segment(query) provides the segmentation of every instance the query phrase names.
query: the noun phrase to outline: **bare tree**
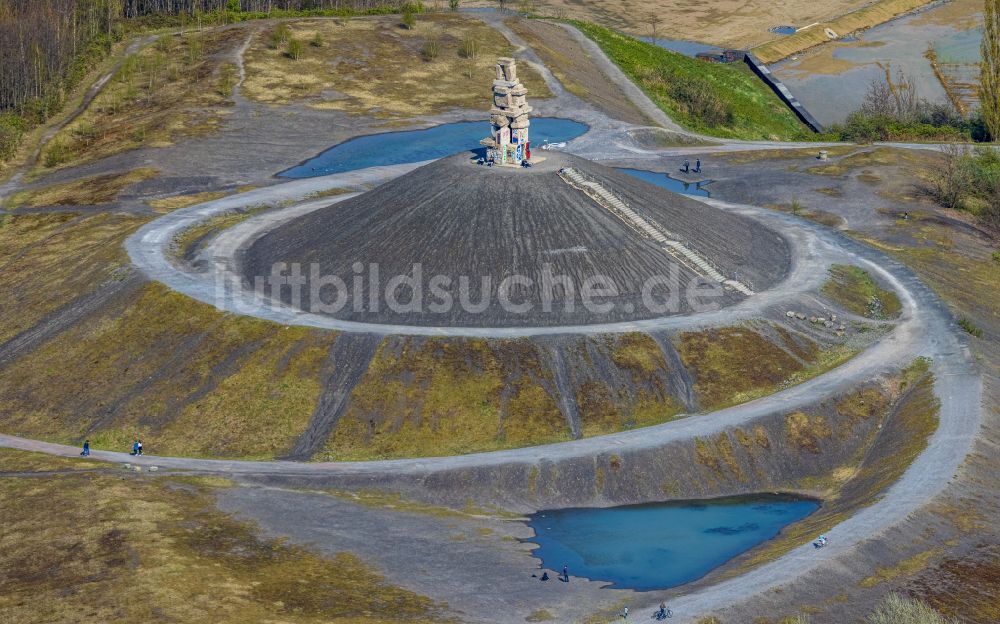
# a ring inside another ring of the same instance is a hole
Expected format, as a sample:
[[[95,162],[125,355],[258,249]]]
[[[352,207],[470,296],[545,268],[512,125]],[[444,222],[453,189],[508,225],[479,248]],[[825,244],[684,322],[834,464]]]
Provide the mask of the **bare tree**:
[[[919,115],[921,104],[914,82],[901,71],[897,72],[896,79],[892,80],[887,70],[885,79],[874,79],[870,84],[860,108],[861,112],[867,117],[890,117],[903,121],[912,121]]]
[[[655,45],[657,41],[657,28],[661,20],[659,15],[655,10],[649,12],[647,16],[647,22],[650,26],[651,30],[651,35],[652,43]]]
[[[985,0],[984,13],[984,28],[981,46],[980,87],[980,101],[982,118],[991,136],[994,141],[1000,140],[1000,0]]]

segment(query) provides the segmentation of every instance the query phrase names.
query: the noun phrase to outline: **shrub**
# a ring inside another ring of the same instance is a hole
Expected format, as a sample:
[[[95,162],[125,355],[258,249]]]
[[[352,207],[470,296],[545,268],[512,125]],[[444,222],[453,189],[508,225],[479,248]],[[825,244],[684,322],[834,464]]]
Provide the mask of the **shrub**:
[[[69,149],[62,141],[53,141],[45,150],[43,164],[47,168],[53,168],[65,162],[69,159]]]
[[[294,38],[289,38],[286,48],[286,56],[293,60],[298,60],[302,56],[304,49],[302,42]]]
[[[280,22],[272,32],[269,41],[269,47],[272,49],[277,49],[289,40],[291,36],[290,30],[286,24]]]
[[[999,264],[1000,264],[1000,251],[992,253],[992,257],[993,261]]]
[[[460,0],[449,0],[449,7],[451,11],[458,11],[460,3]]]
[[[933,182],[930,192],[942,206],[968,211],[974,214],[985,227],[1000,232],[1000,155],[994,149],[984,148],[971,151],[954,148],[947,152],[947,163]]]
[[[925,603],[921,601],[912,599],[895,594],[890,594],[866,619],[867,624],[957,624],[957,620],[943,616]]]
[[[402,25],[409,29],[415,28],[416,23],[415,10],[413,6],[409,4],[405,4],[402,9]]]
[[[218,89],[220,94],[224,97],[228,98],[232,96],[236,82],[236,72],[234,67],[229,64],[225,64],[220,68],[219,79],[219,85]]]
[[[321,33],[317,31],[313,38],[310,41],[310,45],[317,48],[322,47],[326,44],[323,38]]]
[[[26,130],[26,125],[23,119],[12,113],[5,113],[0,116],[0,160],[5,160],[11,158],[15,153],[19,145]]]
[[[464,38],[459,49],[459,56],[468,59],[474,59],[478,56],[480,49],[480,42],[474,37],[470,35]]]
[[[961,318],[958,323],[962,329],[974,337],[981,338],[983,334],[982,330],[973,324],[972,322],[965,318]]]
[[[434,60],[439,56],[440,50],[440,42],[436,39],[428,39],[425,43],[422,50],[422,56],[425,61],[429,62]]]

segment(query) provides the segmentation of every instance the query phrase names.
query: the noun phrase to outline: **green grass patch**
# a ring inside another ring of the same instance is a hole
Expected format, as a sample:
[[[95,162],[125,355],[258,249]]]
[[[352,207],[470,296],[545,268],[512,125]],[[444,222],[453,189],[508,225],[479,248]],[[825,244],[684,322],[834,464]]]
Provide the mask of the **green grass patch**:
[[[824,285],[822,291],[826,296],[852,313],[869,318],[880,320],[897,318],[901,311],[901,304],[897,294],[881,287],[868,272],[856,266],[842,265],[834,265],[829,269],[830,277]]]
[[[962,329],[971,335],[978,338],[982,338],[984,332],[971,321],[965,318],[961,318],[958,323]]]
[[[572,21],[574,25],[597,43],[608,56],[669,116],[689,130],[723,138],[789,140],[802,140],[814,136],[775,94],[743,64],[716,64],[690,58],[607,28],[584,22]]]

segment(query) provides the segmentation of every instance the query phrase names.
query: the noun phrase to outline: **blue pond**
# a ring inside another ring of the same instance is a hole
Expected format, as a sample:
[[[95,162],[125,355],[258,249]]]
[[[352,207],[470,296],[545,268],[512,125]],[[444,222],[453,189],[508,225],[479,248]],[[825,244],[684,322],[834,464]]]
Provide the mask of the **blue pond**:
[[[532,515],[529,522],[537,537],[529,541],[539,544],[533,553],[543,561],[543,567],[560,572],[565,565],[571,575],[608,582],[614,587],[644,591],[678,586],[697,579],[736,556],[773,537],[785,526],[809,515],[819,507],[818,502],[784,497],[764,497],[722,499],[717,501],[652,504],[599,509],[585,508],[544,511]]]
[[[710,180],[703,181],[695,183],[690,183],[675,179],[663,173],[641,170],[625,168],[620,168],[619,170],[642,180],[673,192],[690,195],[709,197],[711,193],[703,187],[709,184]]]
[[[489,123],[480,121],[445,124],[421,130],[383,133],[363,136],[338,144],[302,164],[280,173],[280,177],[295,178],[305,178],[338,173],[375,166],[409,163],[445,157],[467,149],[477,149],[480,140],[489,135]],[[531,144],[536,150],[546,142],[568,141],[583,134],[588,130],[588,126],[568,119],[540,117],[531,119]]]
[[[722,50],[717,46],[694,41],[674,39],[667,39],[659,37],[654,40],[652,37],[640,37],[641,40],[689,57],[695,57],[698,53],[707,52],[719,53]]]

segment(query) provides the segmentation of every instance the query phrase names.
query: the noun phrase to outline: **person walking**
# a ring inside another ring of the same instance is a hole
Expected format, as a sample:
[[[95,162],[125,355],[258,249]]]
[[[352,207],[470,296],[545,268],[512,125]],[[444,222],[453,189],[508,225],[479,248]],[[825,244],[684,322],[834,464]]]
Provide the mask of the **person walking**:
[[[82,456],[86,457],[90,455],[90,445],[89,440],[85,440],[82,450],[81,455]]]
[[[143,453],[143,446],[141,440],[137,440],[137,455],[142,455]]]
[[[131,451],[131,455],[136,456],[139,454],[139,443],[138,439],[134,439],[132,453]]]
[[[562,578],[563,582],[569,582],[568,569],[568,567],[564,565],[562,572]]]
[[[701,173],[701,162],[699,157],[697,160],[696,158],[696,163],[694,171],[696,173]]]

